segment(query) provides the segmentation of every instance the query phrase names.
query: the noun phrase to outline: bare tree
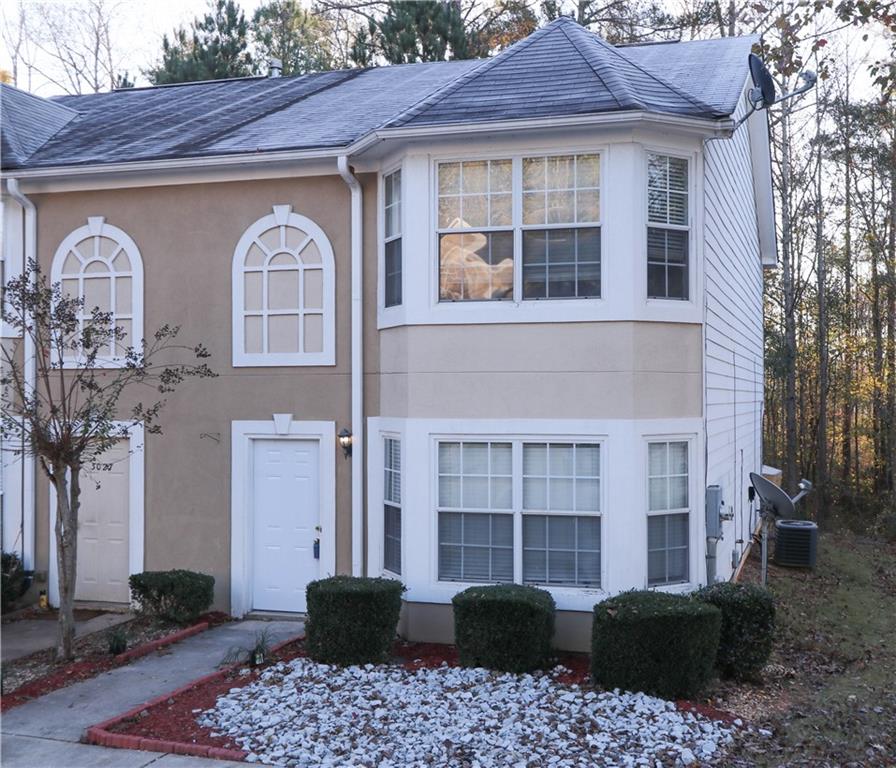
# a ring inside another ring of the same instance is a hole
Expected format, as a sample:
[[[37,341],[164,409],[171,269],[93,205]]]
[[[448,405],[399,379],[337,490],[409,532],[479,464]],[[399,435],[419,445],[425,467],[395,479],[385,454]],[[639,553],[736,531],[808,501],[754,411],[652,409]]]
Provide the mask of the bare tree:
[[[73,0],[69,2],[24,2],[20,0],[10,11],[4,10],[3,38],[12,59],[13,79],[19,85],[19,67],[25,67],[29,75],[29,81],[23,86],[30,88],[30,75],[35,73],[70,95],[114,89],[118,81],[122,53],[116,48],[114,30],[122,9],[122,0]]]
[[[66,294],[59,283],[50,285],[36,262],[31,262],[24,274],[6,283],[2,319],[24,338],[30,339],[34,350],[35,379],[30,381],[19,345],[2,345],[0,423],[4,444],[23,446],[22,450],[34,456],[56,492],[56,539],[59,588],[59,614],[56,653],[61,660],[73,657],[75,588],[77,572],[77,539],[81,486],[86,472],[110,468],[103,464],[105,452],[140,423],[148,434],[160,434],[158,419],[167,395],[188,377],[214,377],[205,360],[210,355],[202,345],[190,348],[175,343],[179,328],[165,325],[148,341],[142,340],[127,349],[123,357],[108,366],[110,350],[127,344],[126,331],[113,325],[113,315],[98,308],[85,309],[83,298]],[[135,398],[135,392],[147,387],[154,393],[149,404]],[[192,356],[192,362],[177,362],[177,357]]]

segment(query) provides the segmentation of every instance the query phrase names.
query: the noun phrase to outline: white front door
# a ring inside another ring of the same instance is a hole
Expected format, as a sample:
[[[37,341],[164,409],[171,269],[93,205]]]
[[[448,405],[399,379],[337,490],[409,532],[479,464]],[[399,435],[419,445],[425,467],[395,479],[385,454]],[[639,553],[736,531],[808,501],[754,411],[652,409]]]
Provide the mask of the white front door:
[[[319,576],[318,560],[314,558],[314,542],[318,535],[316,528],[320,522],[319,445],[318,440],[288,439],[254,439],[253,445],[253,609],[258,610],[304,612],[306,608],[305,590],[308,583]]]
[[[97,464],[110,464],[112,468],[91,470],[82,474],[77,547],[77,572],[75,596],[77,600],[125,603],[129,602],[129,516],[130,478],[129,441],[124,438],[97,459]]]

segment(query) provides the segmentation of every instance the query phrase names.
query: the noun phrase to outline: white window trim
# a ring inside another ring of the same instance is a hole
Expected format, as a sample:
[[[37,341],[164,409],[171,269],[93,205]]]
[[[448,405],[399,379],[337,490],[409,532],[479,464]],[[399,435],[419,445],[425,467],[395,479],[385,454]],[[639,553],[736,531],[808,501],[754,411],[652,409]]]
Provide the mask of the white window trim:
[[[129,522],[128,541],[129,547],[128,568],[129,576],[144,571],[145,489],[145,456],[144,427],[142,423],[131,424],[128,430],[129,452],[129,484],[128,495]],[[49,558],[48,581],[48,599],[51,605],[58,606],[59,601],[57,551],[55,530],[57,497],[54,484],[49,483]],[[118,421],[112,423],[117,427],[126,426],[130,422]]]
[[[694,501],[700,499],[697,495],[696,448],[697,436],[692,433],[646,434],[642,439],[641,462],[644,481],[644,505],[643,510],[644,526],[643,549],[645,554],[643,579],[644,589],[662,592],[677,593],[686,593],[694,590],[700,582],[700,564],[698,550],[703,551],[699,541],[700,531],[699,524],[701,517],[698,506]],[[688,513],[688,581],[661,585],[649,585],[649,566],[646,554],[648,545],[646,521],[649,517]],[[649,444],[654,443],[671,443],[685,441],[688,445],[688,497],[689,505],[687,509],[649,510]]]
[[[320,545],[319,578],[334,575],[336,571],[336,487],[335,482],[336,426],[334,421],[318,421],[292,420],[292,414],[277,414],[269,421],[231,421],[231,523],[230,576],[231,580],[230,607],[232,616],[241,617],[252,610],[253,587],[252,583],[253,563],[252,536],[253,509],[252,500],[252,449],[254,439],[288,440],[292,439],[315,440],[319,441]],[[285,415],[291,420],[279,419]]]
[[[272,206],[273,212],[257,220],[247,228],[236,245],[232,261],[232,363],[234,367],[315,366],[335,366],[335,261],[332,247],[324,231],[313,221],[292,211],[292,205],[285,204]],[[322,315],[323,335],[322,351],[315,353],[245,353],[244,304],[244,260],[255,238],[270,228],[283,225],[298,228],[310,236],[320,253],[323,267],[323,311]]]
[[[430,451],[431,497],[428,511],[431,531],[430,580],[433,585],[442,589],[452,589],[459,592],[469,587],[482,585],[490,582],[476,582],[441,580],[438,573],[439,542],[438,537],[438,446],[440,442],[510,442],[512,446],[512,501],[510,510],[468,510],[485,514],[503,514],[512,516],[514,533],[513,566],[513,583],[522,584],[522,562],[523,558],[522,535],[522,518],[525,513],[522,508],[522,444],[527,442],[540,443],[591,443],[600,445],[601,467],[600,511],[590,515],[601,518],[601,588],[560,585],[533,585],[556,594],[564,594],[575,598],[595,601],[606,596],[605,584],[608,572],[608,561],[605,550],[605,543],[607,520],[608,486],[603,477],[608,442],[606,434],[542,433],[522,433],[506,434],[498,432],[468,433],[435,433],[430,435]],[[587,512],[570,513],[577,516],[589,516]]]
[[[4,194],[0,199],[0,216],[3,220],[0,224],[0,259],[4,264],[3,276],[8,283],[12,278],[21,276],[24,268],[23,215],[22,208],[11,198]],[[0,338],[21,338],[22,333],[21,329],[7,324],[0,321]]]
[[[641,158],[640,204],[639,223],[642,233],[642,252],[637,260],[638,293],[651,319],[677,320],[679,315],[688,314],[700,305],[698,298],[702,293],[703,257],[703,173],[702,156],[695,152],[684,151],[680,148],[644,143],[642,147]],[[651,225],[648,219],[648,157],[652,154],[687,160],[688,164],[688,226],[674,225],[654,225],[658,227],[688,232],[688,299],[647,297],[647,230]]]
[[[399,473],[402,492],[402,501],[398,504],[386,501],[384,490],[382,494],[383,506],[387,504],[397,507],[402,515],[401,538],[401,561],[400,566],[403,574],[405,570],[405,563],[406,551],[404,531],[404,468],[405,464],[404,447],[400,434],[393,432],[381,432],[380,437],[380,447],[382,452],[381,463],[383,470],[385,469],[385,453],[384,448],[386,439],[396,440],[399,444],[401,455],[401,463]],[[385,534],[385,522],[383,511],[382,528],[379,533],[379,541],[381,549],[382,567],[381,566],[382,575],[393,578],[400,579],[401,575],[387,568],[385,564],[385,548],[384,544]]]
[[[574,312],[576,308],[592,310],[605,302],[605,260],[606,246],[604,233],[606,146],[593,146],[588,148],[566,147],[547,149],[496,151],[480,153],[433,155],[431,160],[429,201],[430,217],[430,310],[435,313],[461,312],[467,314],[500,314],[523,311],[539,314],[557,311],[560,305],[568,305]],[[524,299],[522,295],[522,232],[527,229],[546,229],[579,228],[588,227],[600,227],[601,259],[601,296],[590,298],[554,298]],[[567,224],[524,225],[522,221],[522,158],[533,158],[580,155],[593,154],[599,157],[600,177],[599,192],[600,222],[585,225]],[[444,232],[512,232],[514,241],[513,274],[513,298],[500,300],[440,301],[440,268],[439,235]],[[455,162],[461,163],[482,160],[510,160],[512,164],[512,223],[508,226],[490,226],[461,229],[446,229],[438,227],[438,171],[440,165]],[[548,309],[526,309],[527,307],[542,305]]]
[[[405,175],[404,164],[400,162],[389,166],[378,174],[377,209],[377,301],[378,315],[381,322],[396,324],[403,322],[406,297],[405,238]],[[400,236],[402,240],[402,303],[386,308],[385,301],[385,178],[400,171],[402,179],[402,190],[399,221],[400,235],[389,237],[390,241]]]
[[[131,265],[130,276],[132,281],[131,334],[131,345],[140,354],[144,335],[144,274],[141,254],[136,244],[130,236],[121,229],[105,222],[105,217],[95,216],[87,218],[87,224],[76,229],[67,236],[58,247],[53,257],[51,268],[51,283],[56,284],[62,280],[62,270],[66,257],[73,247],[86,238],[99,236],[108,238],[116,241],[129,258]],[[95,368],[108,368],[123,367],[126,363],[125,356],[114,356],[110,358],[96,358]],[[65,368],[73,368],[82,366],[82,359],[67,357],[62,361]],[[89,311],[89,307],[84,308]]]

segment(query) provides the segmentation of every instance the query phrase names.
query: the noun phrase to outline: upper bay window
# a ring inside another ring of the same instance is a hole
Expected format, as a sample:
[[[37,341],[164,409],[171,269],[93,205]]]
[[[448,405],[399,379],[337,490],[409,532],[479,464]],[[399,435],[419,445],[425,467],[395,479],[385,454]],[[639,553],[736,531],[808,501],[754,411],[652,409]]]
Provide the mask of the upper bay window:
[[[687,300],[689,296],[689,184],[688,161],[685,159],[650,153],[648,157],[648,217],[647,240],[647,298]]]
[[[324,232],[311,220],[292,212],[290,205],[276,205],[270,214],[258,220],[246,230],[235,249],[232,268],[233,292],[233,362],[235,366],[330,365],[335,364],[334,337],[334,261],[332,248]]]
[[[401,171],[399,170],[384,176],[384,307],[400,306],[402,302],[402,234],[401,211]]]
[[[582,154],[439,163],[438,172],[439,300],[444,301],[553,299],[558,298],[600,298],[600,156]]]
[[[142,260],[136,244],[123,230],[106,223],[104,217],[90,217],[86,225],[75,230],[61,243],[54,256],[51,268],[51,279],[54,284],[59,283],[64,294],[70,297],[81,297],[83,304],[79,318],[81,324],[90,317],[95,309],[110,315],[112,325],[120,332],[110,335],[108,346],[98,351],[97,364],[104,367],[124,365],[128,347],[138,347],[142,341],[143,329],[143,275]],[[77,364],[79,360],[75,349],[67,349],[65,363]]]

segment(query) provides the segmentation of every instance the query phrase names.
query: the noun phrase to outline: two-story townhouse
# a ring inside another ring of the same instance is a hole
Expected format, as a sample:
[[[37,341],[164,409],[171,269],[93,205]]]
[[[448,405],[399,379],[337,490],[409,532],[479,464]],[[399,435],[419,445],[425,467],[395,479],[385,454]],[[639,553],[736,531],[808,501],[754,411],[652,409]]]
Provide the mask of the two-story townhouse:
[[[208,346],[219,377],[186,387],[170,398],[162,437],[133,434],[99,489],[88,489],[79,537],[79,600],[126,603],[128,573],[184,566],[216,576],[216,606],[233,612],[302,612],[307,581],[333,572],[393,576],[407,584],[401,630],[410,639],[451,641],[451,596],[472,583],[515,582],[544,586],[558,601],[557,645],[580,649],[587,643],[591,606],[605,595],[631,588],[682,590],[731,575],[753,522],[747,476],[760,468],[763,385],[762,268],[776,262],[766,117],[757,112],[735,131],[735,121],[747,112],[749,38],[616,47],[562,18],[493,58],[170,86],[46,100],[3,87],[4,267],[7,277],[35,256],[52,278],[112,312],[135,340],[167,321]],[[22,550],[28,566],[47,573],[54,598],[53,509],[46,480],[4,445],[3,548]],[[706,488],[718,485],[727,511],[718,543],[707,527]]]

